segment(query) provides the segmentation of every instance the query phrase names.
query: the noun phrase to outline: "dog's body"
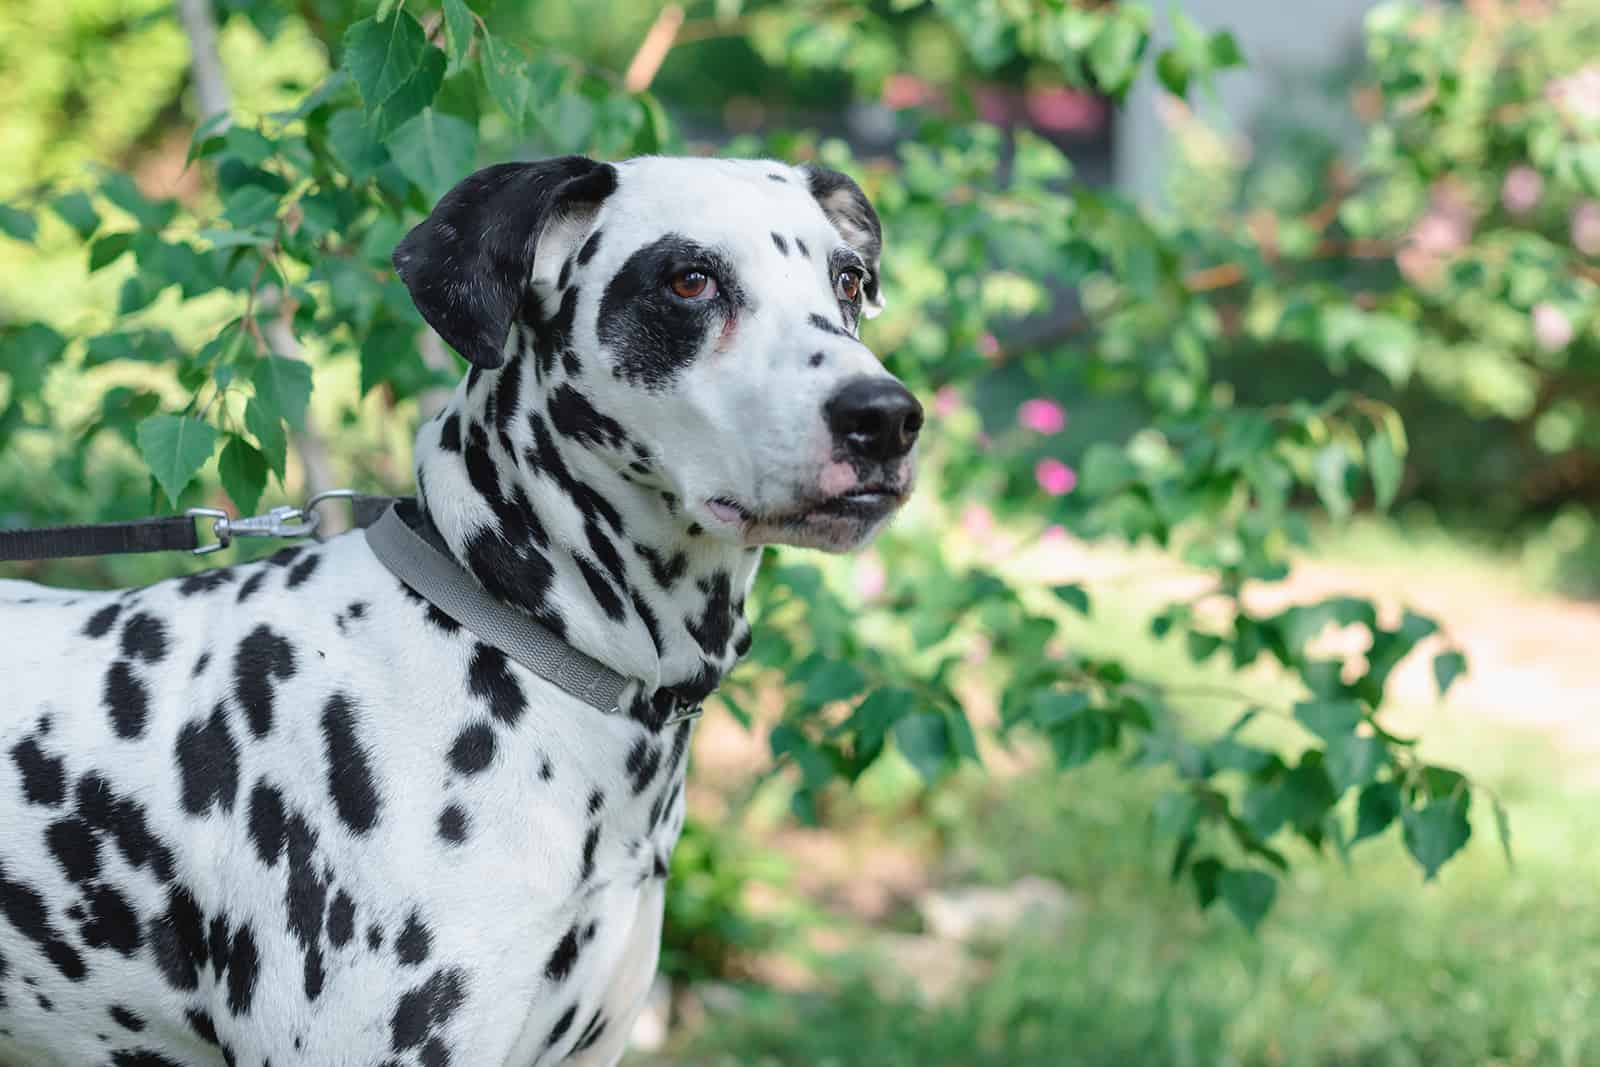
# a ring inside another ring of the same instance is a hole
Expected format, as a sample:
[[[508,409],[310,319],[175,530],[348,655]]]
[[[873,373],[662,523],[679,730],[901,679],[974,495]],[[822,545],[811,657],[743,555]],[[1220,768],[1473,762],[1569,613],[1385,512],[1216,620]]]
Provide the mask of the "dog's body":
[[[749,643],[742,609],[764,542],[847,548],[869,537],[911,489],[910,450],[921,412],[854,337],[862,299],[876,300],[877,220],[855,186],[834,173],[761,162],[642,160],[614,165],[571,159],[487,169],[459,185],[398,249],[395,260],[425,318],[475,366],[448,408],[418,433],[419,521],[489,590],[633,681],[614,715],[598,711],[517,664],[402,586],[354,533],[269,560],[121,593],[80,594],[0,581],[0,1063],[36,1065],[582,1065],[615,1063],[656,968],[667,861],[681,825],[689,724],[671,713],[706,696]]]

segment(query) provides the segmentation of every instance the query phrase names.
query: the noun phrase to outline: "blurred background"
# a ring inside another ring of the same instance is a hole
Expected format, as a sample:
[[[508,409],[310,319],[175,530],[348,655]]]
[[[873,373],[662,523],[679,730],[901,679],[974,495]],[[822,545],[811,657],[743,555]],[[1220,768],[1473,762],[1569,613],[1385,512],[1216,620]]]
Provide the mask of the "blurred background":
[[[334,485],[408,491],[413,426],[445,396],[461,365],[416,319],[385,262],[403,228],[474,164],[577,150],[610,157],[662,150],[820,159],[857,175],[885,217],[887,310],[866,337],[930,408],[924,490],[876,549],[847,561],[771,552],[760,587],[758,645],[694,740],[689,822],[674,861],[662,972],[629,1064],[1579,1065],[1600,1063],[1600,864],[1591,851],[1600,812],[1600,4],[1592,0],[1071,2],[1058,0],[348,2],[344,0],[0,0],[0,526],[107,520],[200,503],[250,510]],[[5,566],[4,575],[82,586],[144,583],[188,565],[169,558]]]

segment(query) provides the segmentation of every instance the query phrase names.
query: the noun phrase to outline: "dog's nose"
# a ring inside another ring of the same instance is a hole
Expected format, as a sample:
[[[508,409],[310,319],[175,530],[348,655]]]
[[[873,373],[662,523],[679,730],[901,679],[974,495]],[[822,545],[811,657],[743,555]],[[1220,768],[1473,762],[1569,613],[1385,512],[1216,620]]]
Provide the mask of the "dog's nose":
[[[912,448],[923,423],[923,408],[913,395],[895,379],[882,377],[864,377],[846,383],[824,405],[826,423],[836,439],[856,457],[884,462],[900,458]]]

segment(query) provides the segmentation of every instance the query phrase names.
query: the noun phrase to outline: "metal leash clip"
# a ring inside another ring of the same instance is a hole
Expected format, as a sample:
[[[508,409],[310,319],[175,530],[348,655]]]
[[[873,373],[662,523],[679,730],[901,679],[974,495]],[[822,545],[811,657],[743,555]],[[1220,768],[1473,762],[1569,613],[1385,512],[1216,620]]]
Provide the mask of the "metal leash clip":
[[[314,535],[322,519],[316,509],[324,500],[354,498],[357,492],[349,489],[333,489],[316,494],[302,507],[279,505],[260,515],[236,518],[221,509],[197,507],[188,509],[185,514],[191,518],[212,520],[213,543],[193,548],[193,555],[204,555],[227,548],[235,537],[300,538]]]

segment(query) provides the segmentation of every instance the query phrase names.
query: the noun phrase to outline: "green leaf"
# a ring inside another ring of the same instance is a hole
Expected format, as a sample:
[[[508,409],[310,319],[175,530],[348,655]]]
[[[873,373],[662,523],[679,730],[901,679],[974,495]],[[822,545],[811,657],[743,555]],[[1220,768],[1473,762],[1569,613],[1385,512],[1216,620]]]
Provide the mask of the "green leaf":
[[[1352,735],[1329,739],[1326,751],[1326,769],[1338,793],[1342,795],[1347,789],[1366,786],[1372,782],[1387,759],[1388,753],[1385,744],[1377,737]]]
[[[1432,667],[1440,698],[1444,698],[1457,678],[1467,670],[1467,662],[1463,653],[1456,650],[1449,650],[1435,655]]]
[[[37,393],[43,385],[49,366],[59,359],[67,344],[66,339],[46,324],[34,322],[14,333],[4,336],[4,347],[0,357],[0,371],[10,375],[13,395],[32,395]]]
[[[1277,879],[1265,871],[1231,868],[1220,871],[1216,877],[1217,893],[1232,912],[1247,929],[1254,932],[1262,919],[1272,907],[1277,891]]]
[[[477,133],[475,127],[457,117],[428,108],[396,129],[386,142],[389,152],[402,173],[433,199],[441,198],[471,167],[477,149]]]
[[[1156,64],[1157,76],[1163,87],[1170,93],[1179,97],[1185,97],[1190,79],[1190,70],[1183,56],[1175,49],[1165,49],[1159,54]]]
[[[267,480],[268,470],[267,461],[260,451],[239,436],[230,436],[219,457],[218,472],[222,485],[240,514],[251,515],[255,513]]]
[[[849,661],[829,661],[813,672],[807,681],[801,700],[806,706],[815,707],[852,697],[860,693],[866,683],[866,678],[862,671]]]
[[[353,23],[344,35],[342,66],[355,80],[368,112],[374,112],[418,73],[428,44],[424,30],[413,17],[402,11],[396,19],[387,22],[370,18]]]
[[[353,181],[365,181],[390,158],[382,143],[374,135],[373,129],[359,109],[347,108],[335,112],[329,120],[327,130],[329,148]]]
[[[1209,40],[1209,58],[1213,70],[1221,70],[1245,65],[1244,56],[1233,34],[1228,31],[1219,31],[1212,34]]]
[[[257,130],[239,125],[231,126],[224,136],[224,144],[230,154],[250,166],[258,166],[273,155],[275,148],[274,143]]]
[[[1424,871],[1424,880],[1432,880],[1440,868],[1466,844],[1472,834],[1464,795],[1456,795],[1431,800],[1422,809],[1408,809],[1401,813],[1406,847]]]
[[[82,191],[73,191],[57,197],[51,203],[52,210],[77,233],[80,238],[86,240],[91,237],[100,224],[100,217],[94,208],[92,200]]]
[[[1074,583],[1052,586],[1051,592],[1059,599],[1082,615],[1087,616],[1091,613],[1090,599],[1088,594],[1080,584]]]
[[[815,790],[825,785],[833,776],[833,769],[824,755],[804,734],[788,723],[780,723],[773,730],[769,739],[770,749],[775,759],[789,754],[801,772],[807,789]]]
[[[1490,800],[1498,838],[1509,867],[1514,867],[1515,863],[1512,851],[1512,834],[1510,825],[1509,816],[1499,796],[1491,793]]]
[[[150,200],[142,194],[130,175],[117,171],[107,172],[101,179],[100,191],[108,200],[133,216],[144,230],[151,232],[159,231],[171,222],[177,211],[178,204],[172,199]]]
[[[1368,470],[1373,484],[1376,503],[1379,510],[1385,510],[1392,504],[1400,487],[1404,471],[1403,457],[1388,434],[1380,430],[1367,443]]]
[[[255,402],[261,406],[265,414],[273,418],[281,418],[297,429],[304,429],[306,408],[312,389],[312,372],[308,363],[271,354],[257,363],[251,379],[255,387]]]
[[[245,407],[245,424],[248,431],[255,436],[270,469],[276,473],[281,483],[286,474],[287,440],[282,420],[276,412],[269,412],[260,402],[258,397],[253,397]]]
[[[236,229],[248,230],[274,220],[280,204],[280,197],[273,192],[258,185],[244,185],[232,191],[225,197],[223,215]]]
[[[934,713],[919,713],[905,716],[895,723],[892,732],[897,748],[927,782],[933,782],[944,770],[950,753],[950,746],[947,723],[943,717]]]
[[[127,232],[117,232],[104,235],[91,245],[89,257],[89,271],[93,273],[112,263],[131,248],[134,234]]]
[[[1059,769],[1069,769],[1082,765],[1095,757],[1101,751],[1109,737],[1109,726],[1104,716],[1098,713],[1085,711],[1050,729],[1049,736]]]
[[[1110,96],[1119,97],[1126,91],[1137,71],[1137,62],[1148,41],[1147,33],[1130,11],[1113,10],[1088,50],[1088,62],[1098,88]]]
[[[1217,899],[1219,878],[1224,869],[1221,863],[1214,857],[1205,857],[1193,862],[1190,866],[1190,874],[1195,890],[1198,903],[1202,909],[1207,909]]]
[[[566,69],[553,61],[541,60],[530,63],[516,47],[493,37],[485,37],[482,67],[484,80],[489,93],[517,130],[521,130],[541,107],[552,101],[559,103],[564,95],[560,90],[567,76]]]
[[[1313,462],[1314,487],[1324,507],[1335,520],[1342,520],[1350,515],[1351,503],[1346,482],[1346,473],[1348,466],[1348,457],[1343,446],[1336,443],[1329,443],[1319,450]]]
[[[473,14],[464,0],[444,0],[443,8],[446,25],[450,60],[453,67],[458,67],[466,61],[474,31],[474,23]]]
[[[0,203],[0,231],[15,239],[31,243],[35,238],[37,231],[37,222],[31,213]]]
[[[212,454],[218,435],[213,427],[197,418],[172,415],[154,415],[140,422],[136,432],[138,448],[146,463],[171,502],[176,505],[181,493]]]
[[[1295,704],[1294,715],[1297,720],[1315,735],[1329,741],[1345,738],[1354,733],[1363,716],[1362,706],[1354,701],[1312,701]]]

